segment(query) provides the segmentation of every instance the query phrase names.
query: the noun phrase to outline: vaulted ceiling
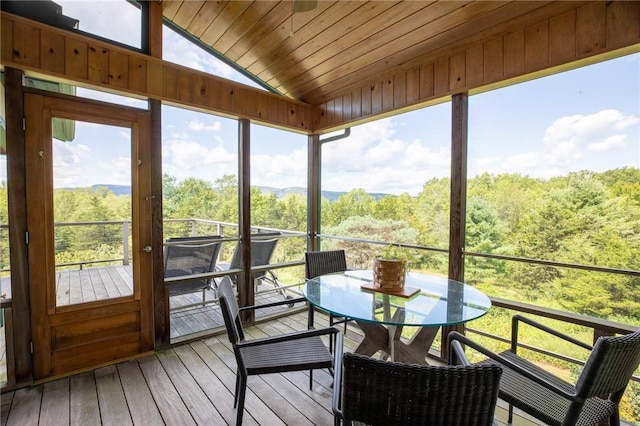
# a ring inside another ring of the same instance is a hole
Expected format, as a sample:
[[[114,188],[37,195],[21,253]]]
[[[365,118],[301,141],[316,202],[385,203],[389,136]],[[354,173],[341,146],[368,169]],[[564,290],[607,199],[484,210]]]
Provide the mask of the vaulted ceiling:
[[[569,9],[574,9],[584,2],[516,1],[425,1],[307,1],[301,0],[267,1],[218,1],[162,0],[164,17],[237,66],[285,96],[316,105],[391,72],[401,72],[433,58],[494,36],[498,37]],[[293,12],[296,3],[301,6],[315,6],[311,11]]]

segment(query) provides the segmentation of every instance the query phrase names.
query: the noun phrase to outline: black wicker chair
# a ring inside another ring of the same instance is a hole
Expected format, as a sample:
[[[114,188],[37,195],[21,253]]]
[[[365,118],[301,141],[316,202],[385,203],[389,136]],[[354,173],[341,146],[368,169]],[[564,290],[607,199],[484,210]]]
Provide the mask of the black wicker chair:
[[[326,251],[309,252],[305,253],[305,271],[306,279],[311,279],[321,275],[339,272],[347,271],[346,255],[344,250],[330,250]],[[329,313],[329,322],[330,326],[337,324],[344,323],[344,332],[346,335],[347,329],[348,318],[334,316],[332,313]],[[310,322],[313,318],[313,306],[310,305]]]
[[[196,237],[188,237],[170,238],[166,240],[168,244],[164,250],[164,278],[179,277],[210,272],[214,271],[216,263],[222,242],[222,236],[200,236]],[[169,295],[174,296],[198,291],[202,289],[203,303],[205,303],[206,289],[212,289],[213,279],[197,278],[191,280],[169,285]]]
[[[389,362],[353,353],[342,354],[342,347],[337,347],[335,355],[335,379],[332,404],[336,426],[342,419],[347,426],[353,421],[363,422],[369,425],[430,425],[434,426],[479,425],[492,425],[502,368],[495,364],[469,364],[460,345],[455,341],[452,350],[456,352],[463,365],[434,366]]]
[[[618,404],[633,373],[640,363],[640,329],[628,335],[600,337],[593,347],[530,319],[517,315],[512,318],[512,335],[511,348],[498,354],[491,351],[457,332],[451,332],[448,339],[452,342],[458,341],[490,357],[482,363],[498,363],[503,366],[503,375],[498,396],[509,404],[509,422],[511,422],[514,406],[542,421],[550,425],[595,425],[608,420],[611,425],[620,425]],[[565,381],[518,355],[518,326],[521,321],[571,343],[591,351],[583,369],[574,385]]]
[[[310,389],[313,383],[312,369],[333,369],[333,357],[322,340],[322,336],[328,337],[330,341],[336,336],[336,346],[342,346],[342,340],[336,328],[329,328],[314,330],[308,330],[252,340],[246,340],[239,314],[241,310],[264,308],[289,303],[283,299],[283,301],[262,305],[256,305],[239,309],[231,280],[227,277],[223,277],[218,286],[220,304],[228,336],[233,348],[237,364],[236,382],[234,398],[234,405],[237,409],[237,417],[236,424],[241,425],[242,421],[247,382],[248,376],[263,374],[305,370],[310,370]]]

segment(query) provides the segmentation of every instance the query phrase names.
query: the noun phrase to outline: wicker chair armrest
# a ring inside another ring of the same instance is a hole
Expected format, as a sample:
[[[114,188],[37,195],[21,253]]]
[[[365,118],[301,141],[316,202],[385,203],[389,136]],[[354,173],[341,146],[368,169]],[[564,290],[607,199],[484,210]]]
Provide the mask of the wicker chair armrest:
[[[452,331],[448,336],[448,340],[452,346],[454,341],[458,341],[483,354],[493,361],[513,370],[530,380],[544,387],[561,396],[570,400],[574,400],[576,397],[576,393],[569,393],[558,387],[552,383],[538,376],[521,366],[514,363],[508,359],[488,349],[456,331]]]
[[[337,418],[344,420],[344,416],[342,410],[342,392],[343,370],[343,337],[341,333],[336,334],[336,341],[334,357],[334,378],[332,400],[332,411]]]
[[[516,353],[518,340],[519,323],[522,322],[543,331],[590,351],[594,348],[593,347],[568,335],[551,328],[527,317],[520,315],[514,315],[512,318],[512,328],[511,351]]]
[[[241,348],[244,347],[257,346],[269,343],[275,343],[300,339],[318,336],[337,334],[339,333],[337,329],[333,327],[327,327],[329,328],[317,329],[312,329],[289,333],[276,336],[271,336],[242,341],[237,343],[237,347]]]
[[[263,308],[278,306],[283,305],[288,305],[297,303],[301,302],[305,304],[306,300],[304,297],[299,297],[297,298],[287,299],[279,301],[266,304],[254,305],[239,308],[239,312],[253,310]]]

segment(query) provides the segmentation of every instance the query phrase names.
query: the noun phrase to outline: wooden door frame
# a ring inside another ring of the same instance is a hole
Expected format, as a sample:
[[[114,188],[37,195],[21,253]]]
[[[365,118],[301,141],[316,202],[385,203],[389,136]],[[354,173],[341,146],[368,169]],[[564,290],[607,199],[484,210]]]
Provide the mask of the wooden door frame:
[[[31,89],[25,89],[25,159],[27,204],[27,222],[30,240],[34,243],[28,244],[32,339],[34,343],[33,366],[34,379],[39,380],[102,364],[152,350],[154,346],[152,266],[152,255],[141,248],[151,245],[151,167],[149,134],[150,128],[148,111]],[[56,307],[55,276],[53,237],[53,192],[51,120],[52,116],[131,128],[132,176],[132,193],[131,197],[133,253],[136,258],[134,265],[134,291],[133,296],[68,306]],[[72,324],[83,320],[84,334],[80,335],[78,330],[72,330]],[[105,324],[118,321],[125,323],[109,331]],[[103,339],[82,343],[84,339],[99,336]],[[45,263],[34,268],[37,258]]]

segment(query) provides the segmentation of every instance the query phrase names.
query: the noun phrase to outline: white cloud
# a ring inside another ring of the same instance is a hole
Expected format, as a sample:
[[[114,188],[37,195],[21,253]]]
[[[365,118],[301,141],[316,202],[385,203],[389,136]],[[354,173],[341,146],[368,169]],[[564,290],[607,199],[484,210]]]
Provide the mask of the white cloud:
[[[131,185],[131,170],[132,166],[130,157],[115,157],[117,158],[107,159],[110,161],[99,161],[99,167],[106,172],[103,176],[108,176],[108,182],[94,182],[97,183],[104,183],[120,185]]]
[[[433,146],[434,142],[429,145],[420,139],[405,141],[395,136],[398,123],[397,119],[388,118],[353,128],[350,138],[329,143],[323,148],[323,189],[329,190],[346,191],[355,188],[362,188],[370,192],[401,193],[405,192],[415,195],[420,191],[424,182],[432,178],[450,176],[450,147],[446,144]]]
[[[606,109],[587,115],[578,114],[559,118],[549,125],[546,130],[538,150],[523,152],[500,159],[495,157],[480,158],[471,162],[469,177],[487,170],[493,173],[518,173],[545,178],[564,174],[571,170],[593,168],[593,163],[602,163],[602,152],[619,151],[628,147],[628,136],[625,132],[638,125],[640,121],[635,115],[626,115],[619,111],[612,109]]]
[[[606,138],[601,142],[592,143],[587,146],[587,151],[606,151],[624,149],[626,146],[627,139],[626,135],[618,134]]]
[[[197,119],[192,119],[188,124],[189,130],[198,131],[208,131],[219,132],[221,128],[221,122],[217,121],[210,125],[205,125],[205,123]]]
[[[60,141],[54,138],[53,143],[53,153],[54,187],[68,187],[77,186],[77,182],[85,181],[85,161],[89,159],[92,155],[91,150],[86,144],[76,144]]]
[[[251,173],[252,185],[278,187],[278,188],[289,187],[307,187],[307,150],[306,149],[297,149],[289,154],[272,155],[259,155],[251,156]]]

